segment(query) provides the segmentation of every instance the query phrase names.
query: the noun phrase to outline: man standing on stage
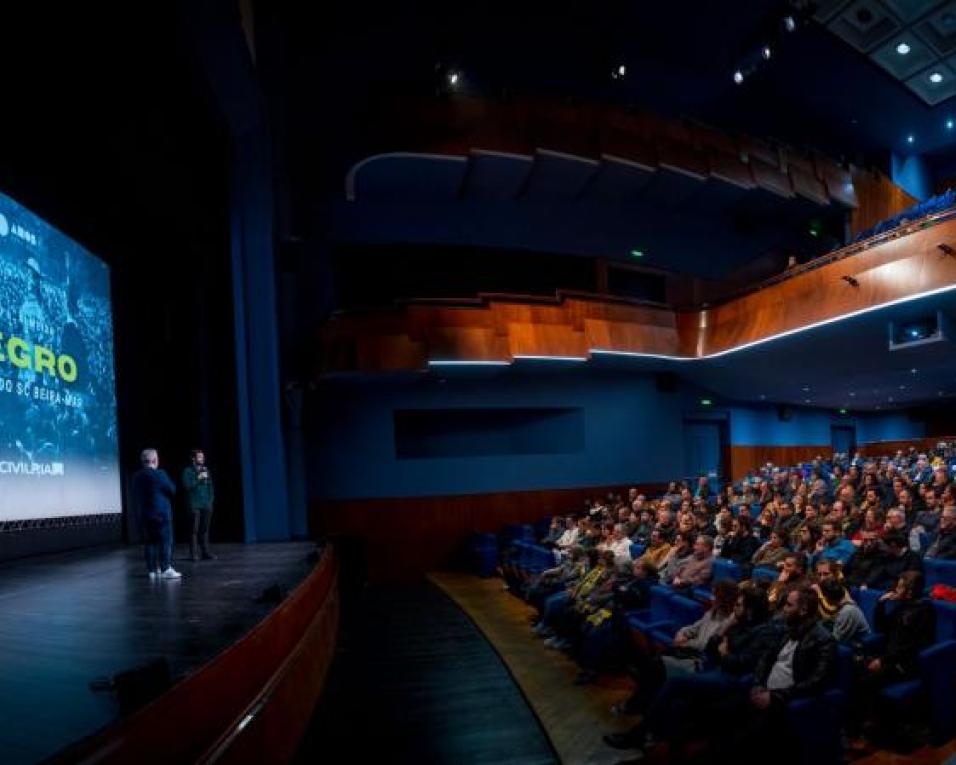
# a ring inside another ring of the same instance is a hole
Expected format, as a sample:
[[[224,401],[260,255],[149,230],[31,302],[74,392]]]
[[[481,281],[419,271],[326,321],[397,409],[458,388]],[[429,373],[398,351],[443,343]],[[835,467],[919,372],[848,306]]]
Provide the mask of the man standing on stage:
[[[141,452],[142,467],[132,478],[132,497],[145,537],[145,556],[150,579],[179,579],[182,575],[171,567],[173,543],[172,518],[172,500],[176,491],[175,485],[165,471],[159,468],[158,451],[148,448]]]
[[[192,531],[190,548],[192,559],[198,562],[200,548],[204,559],[216,559],[209,549],[209,530],[214,498],[214,487],[210,472],[205,463],[203,450],[192,450],[192,464],[185,469],[182,476],[182,481],[187,493],[188,504],[192,513]]]

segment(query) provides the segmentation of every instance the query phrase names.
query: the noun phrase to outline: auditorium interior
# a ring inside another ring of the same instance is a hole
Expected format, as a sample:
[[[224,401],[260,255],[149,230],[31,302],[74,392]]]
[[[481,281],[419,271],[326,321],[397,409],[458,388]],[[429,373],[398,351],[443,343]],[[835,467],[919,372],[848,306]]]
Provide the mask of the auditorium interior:
[[[184,0],[178,2],[23,4],[4,8],[0,195],[0,763],[398,763],[548,765],[767,763],[880,765],[956,763],[956,3],[951,0],[807,0],[371,3]]]

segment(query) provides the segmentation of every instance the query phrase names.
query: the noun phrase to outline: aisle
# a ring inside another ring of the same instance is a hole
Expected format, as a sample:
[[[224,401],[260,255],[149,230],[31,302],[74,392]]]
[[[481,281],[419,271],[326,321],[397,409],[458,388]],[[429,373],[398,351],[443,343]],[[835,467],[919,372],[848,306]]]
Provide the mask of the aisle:
[[[491,646],[465,614],[446,595],[429,583],[368,588],[357,602],[344,606],[340,649],[299,756],[299,762],[355,762],[552,765],[557,761],[548,741],[517,686]]]
[[[627,695],[629,684],[623,678],[602,678],[598,683],[587,686],[574,686],[573,681],[578,673],[578,666],[562,653],[545,649],[541,640],[530,634],[528,617],[533,611],[528,605],[503,590],[501,579],[482,579],[466,573],[431,573],[428,578],[450,595],[473,620],[495,647],[523,690],[563,762],[569,765],[601,765],[619,762],[623,754],[606,746],[601,739],[602,733],[613,730],[625,730],[632,721],[615,718],[609,713],[610,705]]]

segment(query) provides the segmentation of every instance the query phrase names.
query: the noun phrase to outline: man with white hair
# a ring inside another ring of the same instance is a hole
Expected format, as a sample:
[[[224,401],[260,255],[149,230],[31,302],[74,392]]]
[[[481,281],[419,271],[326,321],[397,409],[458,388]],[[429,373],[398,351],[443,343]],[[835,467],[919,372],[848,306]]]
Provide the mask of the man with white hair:
[[[166,472],[160,468],[157,449],[147,448],[142,451],[140,457],[142,468],[132,477],[132,496],[134,508],[138,514],[145,539],[145,556],[150,580],[181,578],[181,574],[171,567],[173,542],[172,523],[172,500],[176,491],[175,485]]]

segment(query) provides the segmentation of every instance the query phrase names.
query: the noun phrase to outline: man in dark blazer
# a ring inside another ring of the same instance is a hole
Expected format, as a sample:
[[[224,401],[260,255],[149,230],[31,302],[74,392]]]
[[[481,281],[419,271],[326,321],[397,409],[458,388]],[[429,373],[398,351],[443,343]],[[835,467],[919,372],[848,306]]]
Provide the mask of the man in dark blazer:
[[[150,579],[179,579],[182,575],[171,566],[173,542],[172,521],[172,500],[176,491],[175,485],[166,472],[159,468],[158,451],[148,448],[141,452],[142,467],[132,478],[132,494],[133,504],[145,536],[145,556]]]

